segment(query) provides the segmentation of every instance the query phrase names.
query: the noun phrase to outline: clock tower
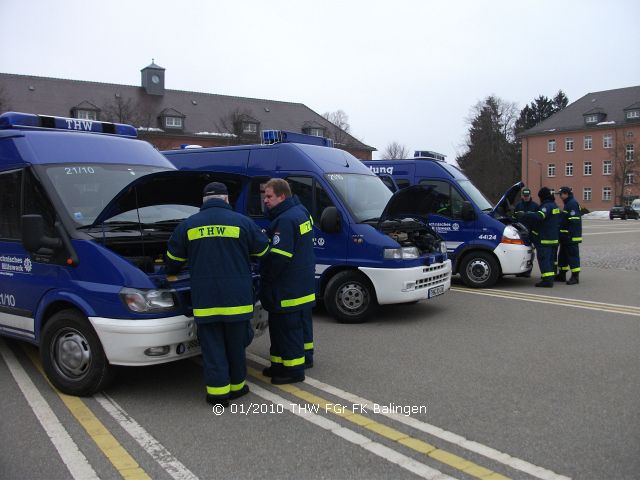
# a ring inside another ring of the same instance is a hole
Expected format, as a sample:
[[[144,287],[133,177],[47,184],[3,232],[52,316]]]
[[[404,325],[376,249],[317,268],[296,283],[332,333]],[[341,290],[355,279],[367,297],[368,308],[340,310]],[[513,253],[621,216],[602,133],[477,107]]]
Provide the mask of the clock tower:
[[[155,64],[152,58],[152,63],[141,70],[141,80],[142,86],[146,91],[147,94],[154,95],[164,95],[165,75],[165,69]]]

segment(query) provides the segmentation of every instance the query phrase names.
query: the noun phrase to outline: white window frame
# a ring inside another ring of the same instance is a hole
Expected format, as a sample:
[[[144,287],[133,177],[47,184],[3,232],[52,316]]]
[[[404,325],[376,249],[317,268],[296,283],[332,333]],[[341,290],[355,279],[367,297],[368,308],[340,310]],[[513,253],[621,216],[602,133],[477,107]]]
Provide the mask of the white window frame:
[[[628,161],[632,161],[634,160],[635,150],[634,144],[626,144],[625,147],[625,160]]]
[[[555,163],[551,163],[547,165],[547,177],[555,177],[556,175],[556,167]]]
[[[551,139],[549,140],[548,141],[548,153],[554,153],[556,150],[556,141],[555,139]]]
[[[590,114],[592,115],[587,115],[585,118],[585,123],[590,124],[599,122],[598,121],[598,115],[596,114]]]
[[[612,188],[608,186],[604,186],[602,190],[602,200],[605,201],[610,201],[611,199],[612,192]]]
[[[313,136],[322,137],[324,136],[324,129],[322,128],[309,128],[308,130],[308,134]]]
[[[634,184],[634,181],[635,175],[632,171],[632,173],[627,173],[625,176],[624,181],[624,185],[630,185]]]
[[[574,151],[574,139],[571,137],[566,137],[565,140],[565,151]]]
[[[583,201],[591,201],[592,197],[592,191],[591,187],[584,187],[583,190]]]
[[[631,110],[626,112],[626,117],[627,119],[631,119],[640,118],[640,110]]]
[[[567,162],[565,166],[565,176],[573,176],[573,170],[574,172],[573,163],[571,162]]]
[[[585,161],[584,163],[583,170],[583,174],[586,176],[591,176],[592,174],[592,162],[590,161]]]
[[[88,120],[97,121],[97,113],[95,110],[91,110],[77,109],[75,112],[75,118],[80,119]]]
[[[171,116],[166,116],[165,119],[165,127],[170,128],[183,128],[183,122],[181,117]]]
[[[592,142],[592,136],[590,135],[585,135],[583,141],[583,146],[584,150],[592,150],[593,143]]]
[[[252,122],[243,122],[242,127],[242,132],[245,133],[249,133],[253,134],[257,133],[257,124]]]
[[[603,148],[608,149],[608,148],[612,148],[613,144],[613,139],[612,134],[606,134],[604,135],[603,136]]]
[[[605,175],[611,175],[612,173],[612,161],[610,160],[605,160],[604,162],[603,160],[603,165],[602,174]]]

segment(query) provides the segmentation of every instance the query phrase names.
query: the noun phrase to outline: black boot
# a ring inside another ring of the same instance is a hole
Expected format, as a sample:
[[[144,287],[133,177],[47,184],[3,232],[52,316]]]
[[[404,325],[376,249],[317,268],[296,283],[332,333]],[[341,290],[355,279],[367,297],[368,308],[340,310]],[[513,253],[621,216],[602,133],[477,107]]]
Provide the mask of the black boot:
[[[565,283],[568,285],[574,285],[579,284],[579,272],[573,272],[571,278]]]
[[[552,288],[553,286],[553,282],[552,277],[546,277],[539,282],[535,284],[535,287]]]
[[[248,385],[244,385],[240,390],[235,391],[231,391],[229,397],[230,400],[239,398],[249,393],[249,389]]]
[[[555,277],[555,281],[562,281],[562,282],[566,281],[567,270],[561,270]]]
[[[262,374],[267,377],[271,377],[278,376],[282,374],[282,367],[278,366],[271,366],[263,369]]]

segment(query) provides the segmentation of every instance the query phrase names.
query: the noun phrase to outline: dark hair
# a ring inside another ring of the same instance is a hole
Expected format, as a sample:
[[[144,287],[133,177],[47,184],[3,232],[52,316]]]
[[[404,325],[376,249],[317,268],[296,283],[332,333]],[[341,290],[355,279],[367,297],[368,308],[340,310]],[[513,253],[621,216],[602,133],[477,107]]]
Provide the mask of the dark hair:
[[[280,196],[285,195],[286,199],[292,196],[292,193],[289,185],[287,181],[283,179],[279,178],[272,178],[265,184],[265,188],[271,188],[276,196]]]

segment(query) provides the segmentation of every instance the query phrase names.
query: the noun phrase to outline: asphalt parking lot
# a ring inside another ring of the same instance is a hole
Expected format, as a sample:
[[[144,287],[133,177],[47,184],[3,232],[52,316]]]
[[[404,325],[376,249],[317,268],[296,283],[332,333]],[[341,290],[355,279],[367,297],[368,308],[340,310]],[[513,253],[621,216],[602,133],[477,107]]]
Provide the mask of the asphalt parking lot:
[[[268,358],[268,339],[260,336],[248,349],[251,393],[218,416],[205,402],[198,358],[157,367],[121,369],[117,380],[107,391],[83,400],[59,394],[44,380],[34,348],[16,341],[0,340],[0,408],[0,479],[105,478],[203,479],[208,478],[352,478],[561,479],[634,479],[640,470],[640,221],[596,220],[584,221],[581,283],[577,287],[558,284],[552,289],[535,289],[537,268],[531,278],[504,278],[491,290],[470,290],[455,280],[451,292],[427,303],[383,307],[372,321],[358,325],[337,325],[323,310],[314,311],[316,363],[304,384],[274,387],[259,373]]]

